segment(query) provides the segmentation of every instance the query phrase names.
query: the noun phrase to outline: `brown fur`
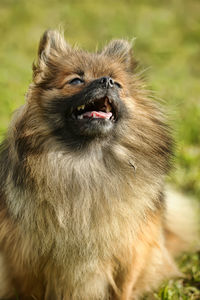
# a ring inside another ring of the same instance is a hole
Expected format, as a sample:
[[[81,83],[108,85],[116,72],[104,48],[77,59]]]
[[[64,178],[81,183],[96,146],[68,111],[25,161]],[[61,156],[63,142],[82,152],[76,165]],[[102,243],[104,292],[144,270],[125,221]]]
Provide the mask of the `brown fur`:
[[[158,286],[163,279],[179,274],[166,246],[164,233],[165,206],[163,186],[164,177],[168,170],[171,151],[171,139],[162,114],[155,104],[147,97],[140,81],[132,70],[135,63],[131,53],[131,45],[126,41],[119,40],[111,42],[102,52],[91,54],[78,49],[72,49],[65,41],[61,34],[55,31],[49,31],[44,34],[39,46],[37,63],[33,67],[33,82],[28,91],[26,104],[16,112],[1,150],[0,159],[1,164],[0,171],[0,253],[4,268],[0,275],[7,274],[0,289],[0,298],[8,298],[15,295],[11,290],[16,290],[20,300],[30,299],[47,300],[98,300],[119,299],[123,300],[136,299],[144,293]],[[80,143],[65,142],[57,133],[64,125],[58,111],[51,115],[50,108],[57,98],[74,95],[81,91],[82,86],[69,86],[66,82],[84,72],[84,79],[87,84],[102,76],[109,76],[118,81],[123,86],[119,93],[127,112],[127,117],[121,119],[110,135],[96,137],[87,142],[83,139]]]

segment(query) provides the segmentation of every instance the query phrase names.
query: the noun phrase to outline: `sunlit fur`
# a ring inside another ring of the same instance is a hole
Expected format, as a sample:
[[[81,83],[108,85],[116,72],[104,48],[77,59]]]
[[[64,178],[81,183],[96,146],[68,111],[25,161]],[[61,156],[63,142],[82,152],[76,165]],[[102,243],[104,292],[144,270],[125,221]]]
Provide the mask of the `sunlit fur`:
[[[33,82],[28,89],[26,104],[16,112],[8,130],[7,136],[1,147],[0,162],[0,239],[1,259],[5,269],[0,269],[0,278],[3,278],[0,284],[0,298],[10,298],[12,289],[19,295],[19,299],[58,300],[81,300],[136,299],[159,285],[162,280],[179,274],[171,256],[166,247],[164,232],[165,221],[164,178],[169,169],[172,142],[161,111],[147,96],[140,81],[134,73],[134,59],[131,52],[131,45],[126,41],[121,40],[113,41],[100,52],[91,54],[82,50],[71,48],[65,41],[62,35],[55,31],[47,31],[43,36],[40,42],[37,61],[33,67]],[[126,108],[127,115],[114,125],[112,132],[106,136],[94,138],[88,142],[83,139],[77,142],[61,138],[55,128],[64,126],[58,114],[53,121],[49,114],[49,108],[54,99],[71,95],[80,92],[81,86],[73,87],[65,83],[80,70],[84,71],[86,84],[102,76],[109,76],[121,83],[122,89],[118,92]]]

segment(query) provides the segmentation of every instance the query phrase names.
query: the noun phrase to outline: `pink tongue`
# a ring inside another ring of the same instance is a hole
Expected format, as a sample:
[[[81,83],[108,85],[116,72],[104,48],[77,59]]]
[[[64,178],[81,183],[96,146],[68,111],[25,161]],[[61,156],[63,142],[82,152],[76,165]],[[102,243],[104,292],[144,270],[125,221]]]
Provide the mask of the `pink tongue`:
[[[82,114],[83,118],[96,118],[111,119],[109,118],[113,115],[112,114],[111,112],[105,113],[107,112],[97,111],[99,112],[95,111],[88,111],[90,112],[86,112]]]

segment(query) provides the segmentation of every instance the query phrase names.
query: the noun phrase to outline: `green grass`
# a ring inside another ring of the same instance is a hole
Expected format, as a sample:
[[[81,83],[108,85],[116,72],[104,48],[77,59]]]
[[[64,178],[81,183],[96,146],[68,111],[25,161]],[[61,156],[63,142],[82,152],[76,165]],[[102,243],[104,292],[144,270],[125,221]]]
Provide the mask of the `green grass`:
[[[134,47],[135,56],[140,61],[142,69],[150,67],[146,74],[151,89],[155,90],[155,96],[165,100],[165,108],[168,113],[171,125],[174,129],[174,134],[177,144],[175,163],[175,168],[168,179],[180,189],[195,196],[200,199],[200,80],[200,0],[170,0],[166,1],[156,0],[104,0],[100,1],[86,0],[81,1],[51,0],[46,1],[38,0],[31,1],[21,0],[0,0],[0,34],[1,38],[0,49],[0,140],[4,135],[13,111],[20,105],[23,104],[27,87],[31,81],[31,66],[36,54],[38,41],[43,31],[48,28],[58,28],[60,25],[64,27],[67,40],[72,44],[76,43],[90,50],[95,49],[97,44],[101,47],[104,43],[112,38],[130,38],[137,37]],[[199,291],[196,284],[199,280],[197,266],[198,260],[194,254],[179,262],[183,271],[187,274],[185,280],[171,281],[165,285],[156,296],[159,299],[200,299]]]
[[[163,284],[163,285],[160,289],[160,291],[156,294],[154,294],[154,299],[159,299],[166,300],[170,299],[175,300],[185,300],[189,299],[196,300],[200,299],[200,253],[198,253],[191,255],[187,254],[183,255],[178,261],[180,268],[185,275],[185,278],[180,279],[176,280],[171,280],[167,283]]]

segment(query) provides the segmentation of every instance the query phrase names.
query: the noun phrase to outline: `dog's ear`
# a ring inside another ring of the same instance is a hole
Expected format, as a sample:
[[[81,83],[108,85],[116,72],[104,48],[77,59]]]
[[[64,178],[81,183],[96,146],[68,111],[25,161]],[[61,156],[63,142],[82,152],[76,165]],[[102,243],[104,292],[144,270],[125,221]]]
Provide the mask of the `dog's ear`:
[[[64,35],[58,31],[54,30],[49,30],[45,31],[42,37],[41,37],[38,49],[38,55],[36,63],[33,64],[33,80],[38,83],[43,76],[43,73],[47,72],[47,71],[49,67],[50,69],[51,63],[55,61],[56,57],[60,57],[63,54],[70,50],[70,46],[65,42]]]
[[[134,67],[135,63],[133,59],[132,47],[132,43],[131,43],[126,40],[113,40],[103,49],[102,54],[110,57],[116,60],[122,64],[123,64],[126,70],[128,71],[132,71],[133,67]]]

